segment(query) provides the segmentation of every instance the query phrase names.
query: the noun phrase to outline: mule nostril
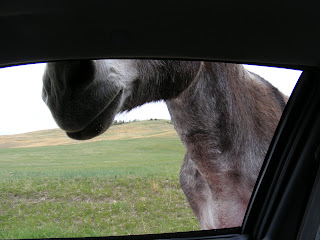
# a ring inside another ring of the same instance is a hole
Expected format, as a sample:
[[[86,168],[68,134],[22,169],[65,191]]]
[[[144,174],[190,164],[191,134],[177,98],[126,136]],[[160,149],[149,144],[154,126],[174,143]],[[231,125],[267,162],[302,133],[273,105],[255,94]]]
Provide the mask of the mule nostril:
[[[43,101],[47,103],[48,96],[50,95],[51,89],[51,80],[47,73],[45,73],[43,77],[43,82],[42,93],[42,97]]]
[[[42,98],[45,103],[47,103],[48,99],[48,94],[45,88],[43,86],[42,93]]]
[[[69,86],[76,87],[85,87],[94,81],[95,69],[94,62],[89,60],[80,60],[82,61],[77,61],[71,62],[68,71],[66,78],[66,82],[67,81]]]

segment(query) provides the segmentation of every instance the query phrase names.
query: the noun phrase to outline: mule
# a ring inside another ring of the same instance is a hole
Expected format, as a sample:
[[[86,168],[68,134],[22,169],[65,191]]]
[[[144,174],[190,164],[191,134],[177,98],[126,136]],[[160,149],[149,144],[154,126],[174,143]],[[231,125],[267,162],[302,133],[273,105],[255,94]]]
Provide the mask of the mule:
[[[270,142],[288,98],[261,77],[248,71],[241,65],[236,64],[192,61],[162,60],[82,60],[47,63],[43,79],[43,98],[58,125],[73,139],[85,140],[100,135],[108,129],[117,113],[130,110],[147,102],[165,100],[175,128],[186,150],[180,173],[180,184],[202,229],[211,229],[241,226],[254,185]]]

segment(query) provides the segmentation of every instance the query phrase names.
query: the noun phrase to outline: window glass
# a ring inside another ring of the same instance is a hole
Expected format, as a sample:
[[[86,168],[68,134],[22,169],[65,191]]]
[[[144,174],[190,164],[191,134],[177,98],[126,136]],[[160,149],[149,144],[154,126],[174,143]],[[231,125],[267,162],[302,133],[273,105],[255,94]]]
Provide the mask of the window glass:
[[[43,64],[34,64],[0,69],[0,221],[0,239],[20,238],[77,237],[124,235],[189,231],[240,226],[257,176],[269,144],[287,101],[300,75],[301,71],[257,66],[202,62],[143,60],[89,60]]]

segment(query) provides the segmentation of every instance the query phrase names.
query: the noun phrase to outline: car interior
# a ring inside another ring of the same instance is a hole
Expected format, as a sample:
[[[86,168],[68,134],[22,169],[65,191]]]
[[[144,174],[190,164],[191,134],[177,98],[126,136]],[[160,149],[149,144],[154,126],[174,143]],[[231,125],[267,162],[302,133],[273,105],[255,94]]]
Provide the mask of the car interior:
[[[320,52],[319,9],[317,1],[265,1],[261,2],[228,0],[224,1],[199,0],[195,1],[173,1],[117,0],[65,1],[13,0],[2,3],[0,8],[1,44],[0,68],[35,63],[40,63],[64,60],[93,59],[166,59],[236,63],[288,68],[303,71],[297,84],[285,108],[272,140],[257,180],[242,226],[233,228],[195,231],[119,236],[82,237],[70,237],[70,239],[246,239],[320,239],[320,111]]]

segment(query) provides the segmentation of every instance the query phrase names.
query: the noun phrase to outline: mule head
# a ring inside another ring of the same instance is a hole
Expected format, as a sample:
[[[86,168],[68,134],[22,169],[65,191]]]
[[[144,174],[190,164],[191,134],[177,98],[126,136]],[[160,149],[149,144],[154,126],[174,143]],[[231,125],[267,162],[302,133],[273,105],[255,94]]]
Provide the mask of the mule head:
[[[66,131],[67,135],[74,139],[84,140],[92,138],[106,131],[112,123],[115,116],[118,112],[129,110],[145,103],[162,99],[166,99],[173,98],[180,94],[189,84],[196,74],[200,64],[196,62],[192,63],[180,61],[134,60],[82,60],[80,61],[67,61],[47,63],[46,69],[43,78],[43,91],[42,96],[59,127]]]
[[[65,131],[70,138],[82,140],[92,138],[104,132],[112,123],[115,116],[119,111],[124,100],[129,95],[131,83],[137,78],[137,72],[130,60],[103,60],[99,61],[85,60],[80,61],[68,61],[48,63],[47,64],[43,78],[43,85],[42,98],[49,108],[58,126]]]

